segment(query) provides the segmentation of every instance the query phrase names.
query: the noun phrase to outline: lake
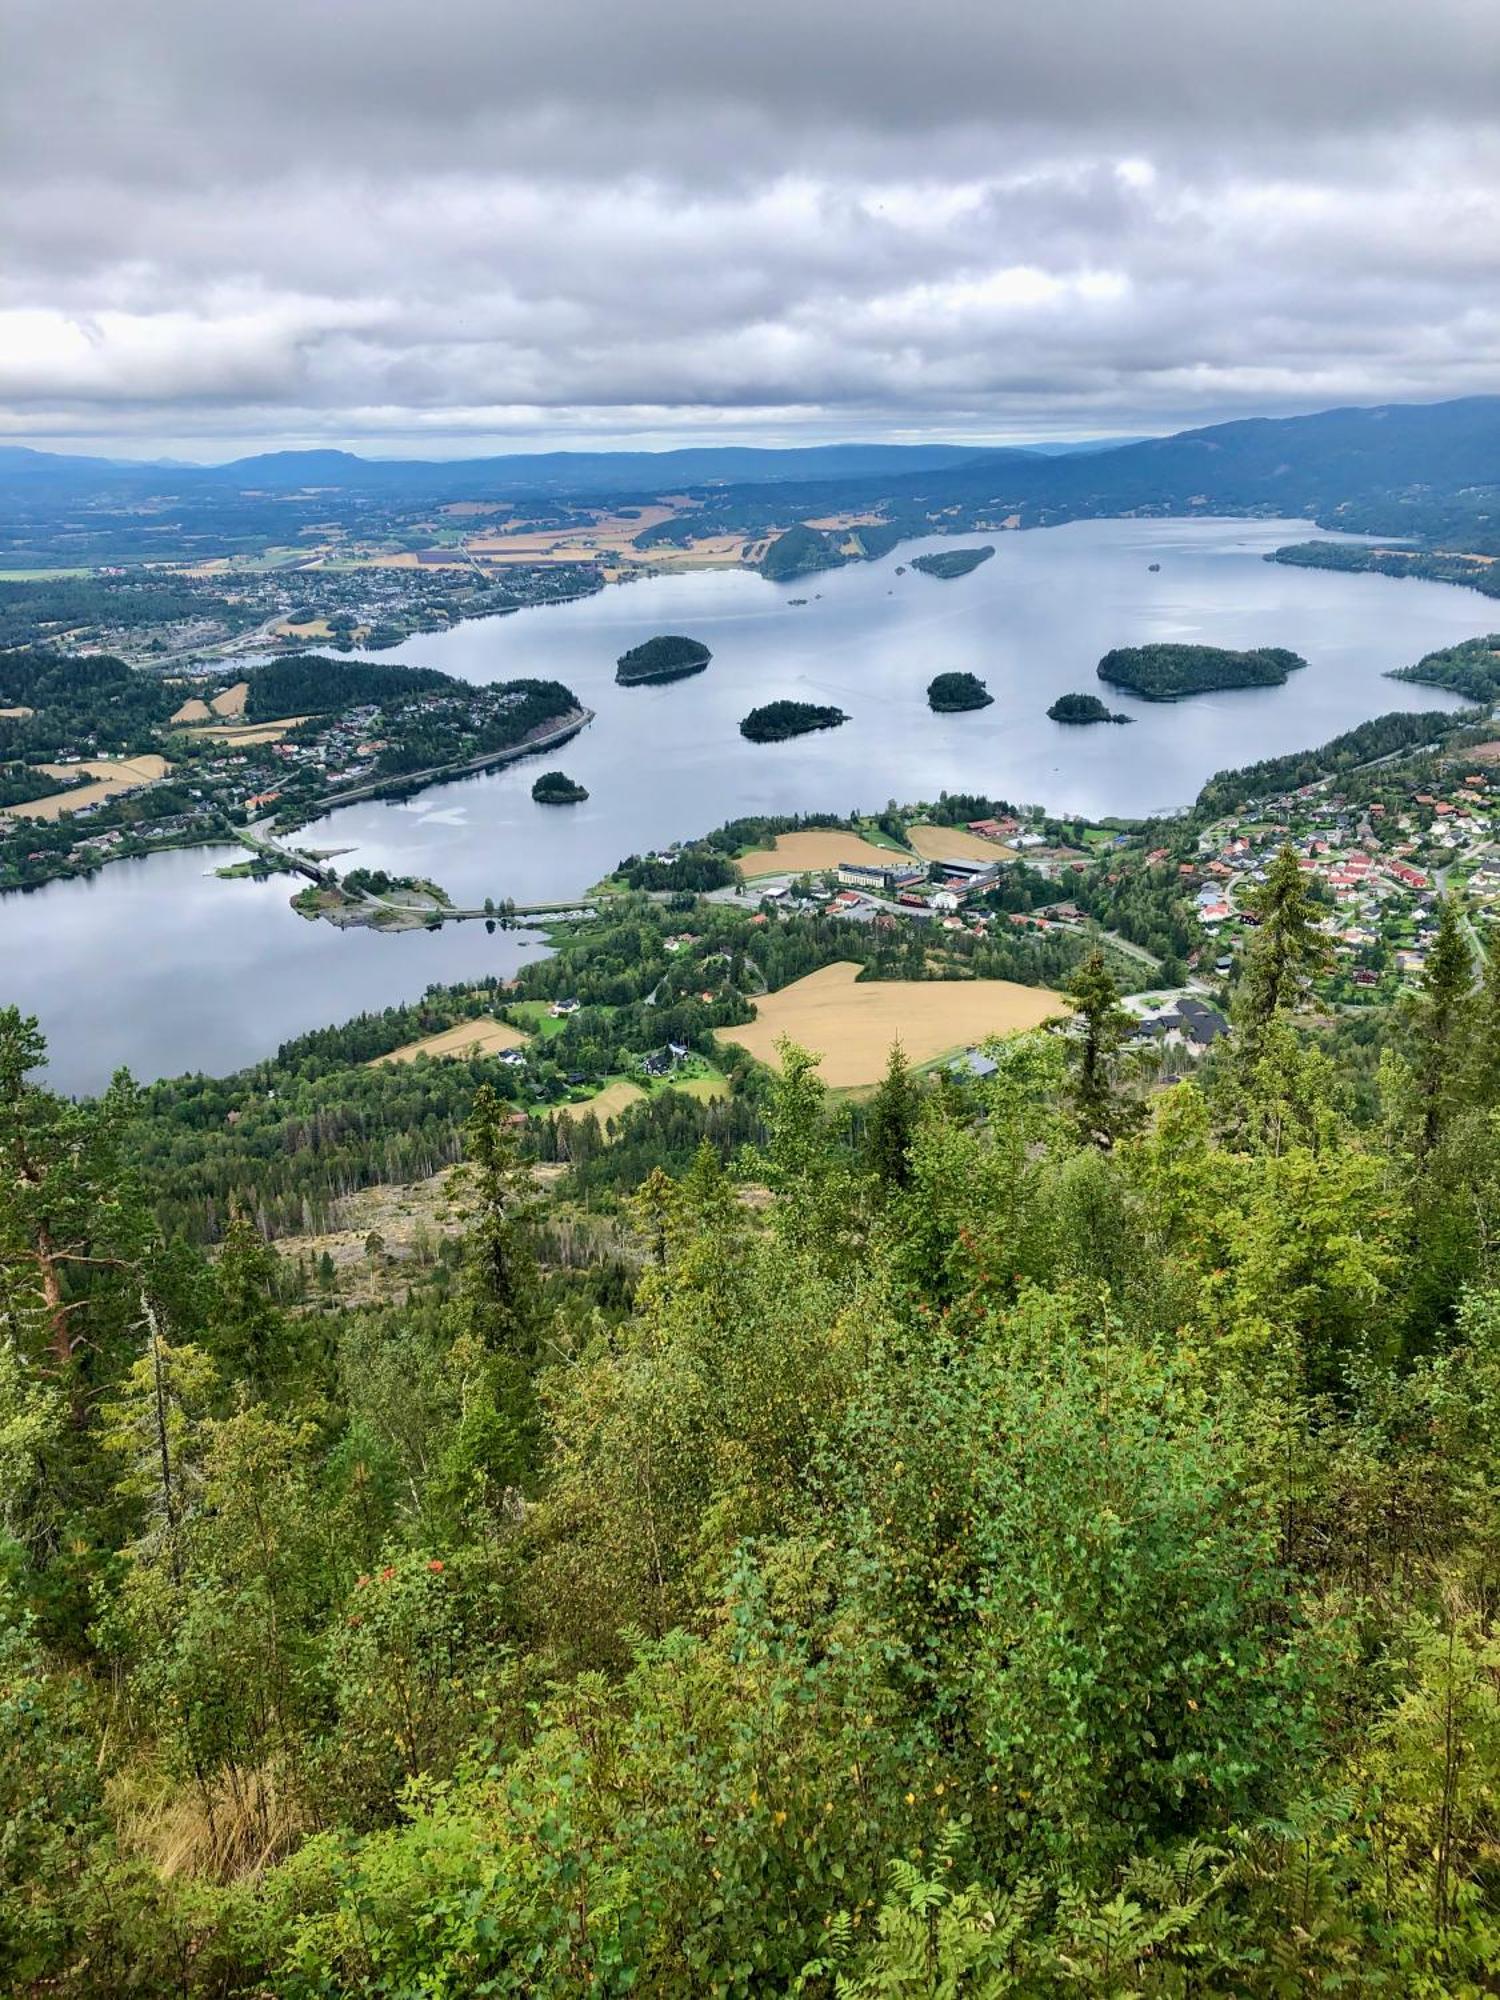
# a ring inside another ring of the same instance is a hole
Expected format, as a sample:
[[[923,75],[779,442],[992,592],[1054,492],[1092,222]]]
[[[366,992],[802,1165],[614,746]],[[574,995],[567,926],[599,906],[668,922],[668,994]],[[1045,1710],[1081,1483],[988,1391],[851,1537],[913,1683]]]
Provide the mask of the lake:
[[[1143,814],[1186,807],[1213,771],[1316,744],[1379,712],[1450,705],[1439,692],[1382,680],[1385,671],[1500,623],[1500,608],[1456,586],[1298,569],[1264,562],[1266,551],[1310,534],[1305,522],[1130,519],[995,536],[996,556],[962,579],[941,581],[910,570],[911,556],[953,541],[908,542],[887,558],[779,586],[743,571],[691,572],[614,586],[590,598],[464,625],[381,654],[481,682],[532,674],[566,681],[597,714],[586,732],[545,760],[588,786],[586,805],[547,809],[530,801],[536,761],[433,788],[410,800],[370,802],[336,810],[298,836],[309,845],[357,849],[339,862],[432,877],[461,903],[565,897],[588,887],[625,855],[698,833],[740,814],[863,809],[958,789],[1090,815]],[[218,882],[209,871],[219,858],[196,850],[112,865],[93,879],[0,899],[0,996],[39,1014],[53,1045],[53,1082],[72,1091],[96,1087],[122,1062],[144,1077],[201,1067],[221,1072],[273,1050],[288,1035],[416,995],[429,983],[516,969],[526,941],[474,925],[390,937],[306,923],[288,908],[292,882]],[[1067,728],[1044,716],[1057,693],[1101,690],[1094,669],[1106,649],[1157,640],[1292,647],[1310,662],[1284,685],[1152,705],[1103,689],[1133,727]],[[715,654],[705,673],[664,687],[616,687],[617,655],[659,631],[703,639]],[[846,726],[775,746],[745,743],[737,724],[748,708],[779,697],[832,701],[851,714]],[[984,711],[938,717],[925,704],[927,681],[952,668],[979,674],[996,700]]]

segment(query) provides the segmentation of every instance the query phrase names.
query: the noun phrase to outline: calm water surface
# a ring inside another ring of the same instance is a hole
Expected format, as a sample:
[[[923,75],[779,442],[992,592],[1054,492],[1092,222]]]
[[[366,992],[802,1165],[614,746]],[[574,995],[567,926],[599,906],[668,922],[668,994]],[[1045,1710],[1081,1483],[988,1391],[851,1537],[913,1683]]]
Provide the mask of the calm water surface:
[[[1182,808],[1215,770],[1315,744],[1381,711],[1447,705],[1440,693],[1382,680],[1385,671],[1500,622],[1479,595],[1447,585],[1292,569],[1262,561],[1265,551],[1308,534],[1305,522],[1095,521],[995,538],[997,555],[967,577],[945,583],[899,567],[942,540],[907,544],[884,560],[781,586],[737,570],[665,577],[411,641],[391,655],[481,682],[530,674],[565,680],[598,715],[581,736],[547,759],[589,787],[587,805],[553,810],[531,803],[534,763],[432,789],[411,800],[344,807],[303,833],[309,844],[356,848],[359,863],[433,877],[461,901],[563,897],[597,881],[622,855],[697,833],[739,814],[865,808],[960,789],[1096,815]],[[308,924],[288,909],[289,882],[218,882],[199,851],[113,865],[92,880],[0,899],[0,995],[42,1015],[60,1087],[93,1088],[123,1061],[144,1077],[201,1067],[221,1071],[270,1051],[290,1034],[416,995],[429,982],[511,970],[526,956],[521,939],[470,925],[393,937]],[[1103,690],[1134,726],[1069,729],[1044,717],[1057,693],[1099,689],[1093,669],[1106,649],[1154,640],[1293,647],[1310,665],[1284,685],[1156,706]],[[613,662],[625,648],[662,630],[703,638],[715,655],[705,674],[661,688],[616,688]],[[781,745],[748,745],[736,727],[749,707],[779,697],[834,701],[852,716],[844,727]],[[927,681],[952,668],[986,679],[995,704],[974,714],[935,717],[924,702]]]

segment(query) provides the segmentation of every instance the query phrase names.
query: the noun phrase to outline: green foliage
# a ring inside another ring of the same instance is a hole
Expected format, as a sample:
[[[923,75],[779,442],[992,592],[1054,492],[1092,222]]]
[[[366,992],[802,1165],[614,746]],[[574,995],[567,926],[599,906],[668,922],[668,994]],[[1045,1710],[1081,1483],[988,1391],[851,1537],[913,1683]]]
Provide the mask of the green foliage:
[[[1282,684],[1292,671],[1306,667],[1306,660],[1285,648],[1262,648],[1245,651],[1173,642],[1156,642],[1145,646],[1113,649],[1101,658],[1097,671],[1100,679],[1127,689],[1146,700],[1175,700],[1198,692]]]
[[[740,733],[749,740],[757,742],[776,742],[805,733],[835,727],[848,720],[847,714],[834,706],[779,699],[752,709],[740,723]]]
[[[987,544],[977,547],[954,550],[944,550],[913,557],[910,566],[914,570],[941,580],[953,580],[968,574],[995,554],[994,545]]]
[[[712,657],[710,649],[701,642],[675,635],[659,635],[626,651],[617,662],[616,681],[622,685],[674,680],[704,670]]]
[[[1132,720],[1127,716],[1111,712],[1096,695],[1078,693],[1068,693],[1058,697],[1046,711],[1048,718],[1061,723],[1079,725],[1106,722],[1125,724]]]
[[[1391,678],[1447,689],[1477,703],[1488,705],[1500,696],[1500,633],[1464,641],[1430,653],[1414,664],[1394,671]]]
[[[929,683],[927,694],[929,706],[936,712],[956,712],[981,708],[992,704],[994,698],[989,694],[985,683],[969,672],[946,672],[938,675]]]

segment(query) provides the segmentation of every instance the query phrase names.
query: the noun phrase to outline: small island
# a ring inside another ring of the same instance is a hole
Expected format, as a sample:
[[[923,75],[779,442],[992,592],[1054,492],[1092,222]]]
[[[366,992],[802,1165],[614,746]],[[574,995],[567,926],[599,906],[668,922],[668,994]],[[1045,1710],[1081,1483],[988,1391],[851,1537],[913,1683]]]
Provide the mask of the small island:
[[[943,580],[954,580],[969,573],[995,554],[994,544],[940,552],[913,557],[911,567],[927,575]]]
[[[1290,673],[1307,665],[1302,657],[1285,648],[1264,648],[1241,651],[1197,644],[1162,642],[1149,645],[1111,650],[1100,661],[1096,672],[1101,680],[1127,689],[1149,701],[1173,701],[1197,693],[1284,684]]]
[[[836,727],[849,720],[846,713],[836,707],[786,700],[779,700],[754,708],[740,723],[740,733],[749,740],[755,742],[776,742],[806,733]]]
[[[709,648],[700,642],[677,635],[659,635],[623,653],[617,661],[616,681],[620,686],[668,682],[700,672],[707,666],[712,656]]]
[[[993,703],[994,698],[988,691],[985,683],[969,672],[953,671],[937,675],[930,683],[927,691],[929,706],[934,712],[945,713],[978,709]]]
[[[1056,722],[1073,725],[1100,723],[1128,724],[1133,719],[1125,714],[1110,711],[1096,695],[1082,693],[1069,693],[1058,697],[1046,712],[1048,717]]]
[[[558,769],[542,773],[533,784],[530,794],[535,802],[546,805],[557,806],[581,803],[589,798],[588,790]]]

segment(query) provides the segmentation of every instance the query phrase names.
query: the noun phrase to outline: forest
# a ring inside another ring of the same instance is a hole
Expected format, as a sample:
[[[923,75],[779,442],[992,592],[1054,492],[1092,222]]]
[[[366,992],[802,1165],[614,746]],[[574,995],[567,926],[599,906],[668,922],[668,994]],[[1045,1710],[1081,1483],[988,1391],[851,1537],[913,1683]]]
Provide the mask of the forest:
[[[794,1047],[740,1108],[654,1106],[602,1182],[542,1176],[487,1082],[468,1099],[454,1253],[386,1302],[289,1301],[249,1206],[231,1215],[211,1260],[159,1215],[161,1159],[129,1083],[75,1105],[36,1081],[42,1035],[12,1009],[0,1021],[0,1960],[21,1995],[685,1995],[1128,1997],[1477,1996],[1492,1991],[1500,1943],[1500,971],[1476,981],[1458,907],[1445,898],[1421,987],[1384,1022],[1377,1086],[1365,1096],[1306,1005],[1322,947],[1294,853],[1270,868],[1233,1000],[1234,1031],[1189,1079],[1166,1086],[1136,1069],[1113,981],[1097,952],[1069,974],[1076,1025],[996,1044],[987,1078],[914,1077],[897,1052],[872,1099],[836,1102]],[[410,1025],[381,1021],[285,1055],[313,1072]],[[198,1129],[232,1134],[221,1099]],[[608,990],[622,938],[592,975]]]
[[[42,761],[65,752],[95,754],[141,753],[157,748],[155,731],[180,704],[180,692],[134,670],[118,658],[102,655],[69,656],[38,648],[0,652],[0,710],[30,708],[31,715],[0,715],[0,759]]]
[[[942,550],[912,557],[910,567],[916,571],[940,580],[954,580],[965,576],[994,555],[995,551],[992,543],[980,546],[954,550]]]
[[[1500,634],[1490,634],[1433,652],[1410,666],[1394,670],[1390,678],[1444,688],[1474,702],[1489,705],[1500,695]]]
[[[958,712],[985,707],[992,704],[994,698],[989,694],[986,684],[972,673],[961,671],[948,671],[935,676],[929,684],[927,692],[929,707],[935,712]]]
[[[848,716],[836,706],[788,700],[778,700],[753,708],[740,723],[740,733],[749,740],[757,742],[775,742],[806,733],[836,727],[848,720]]]
[[[1083,693],[1065,693],[1057,698],[1046,710],[1048,718],[1065,724],[1082,725],[1104,722],[1123,724],[1129,723],[1131,718],[1121,713],[1111,712],[1097,696]]]
[[[1360,724],[1315,749],[1267,759],[1233,770],[1216,773],[1203,787],[1194,806],[1195,814],[1212,817],[1236,810],[1252,800],[1272,796],[1351,771],[1367,764],[1442,741],[1469,720],[1446,711],[1396,711]]]
[[[617,661],[616,680],[622,685],[668,681],[699,672],[707,666],[712,656],[709,648],[701,642],[677,635],[659,635],[627,650]]]
[[[1158,642],[1142,646],[1113,649],[1101,658],[1096,672],[1102,681],[1125,688],[1146,700],[1170,701],[1207,691],[1282,684],[1291,672],[1306,667],[1306,661],[1287,649],[1273,647],[1242,651],[1199,644]]]

